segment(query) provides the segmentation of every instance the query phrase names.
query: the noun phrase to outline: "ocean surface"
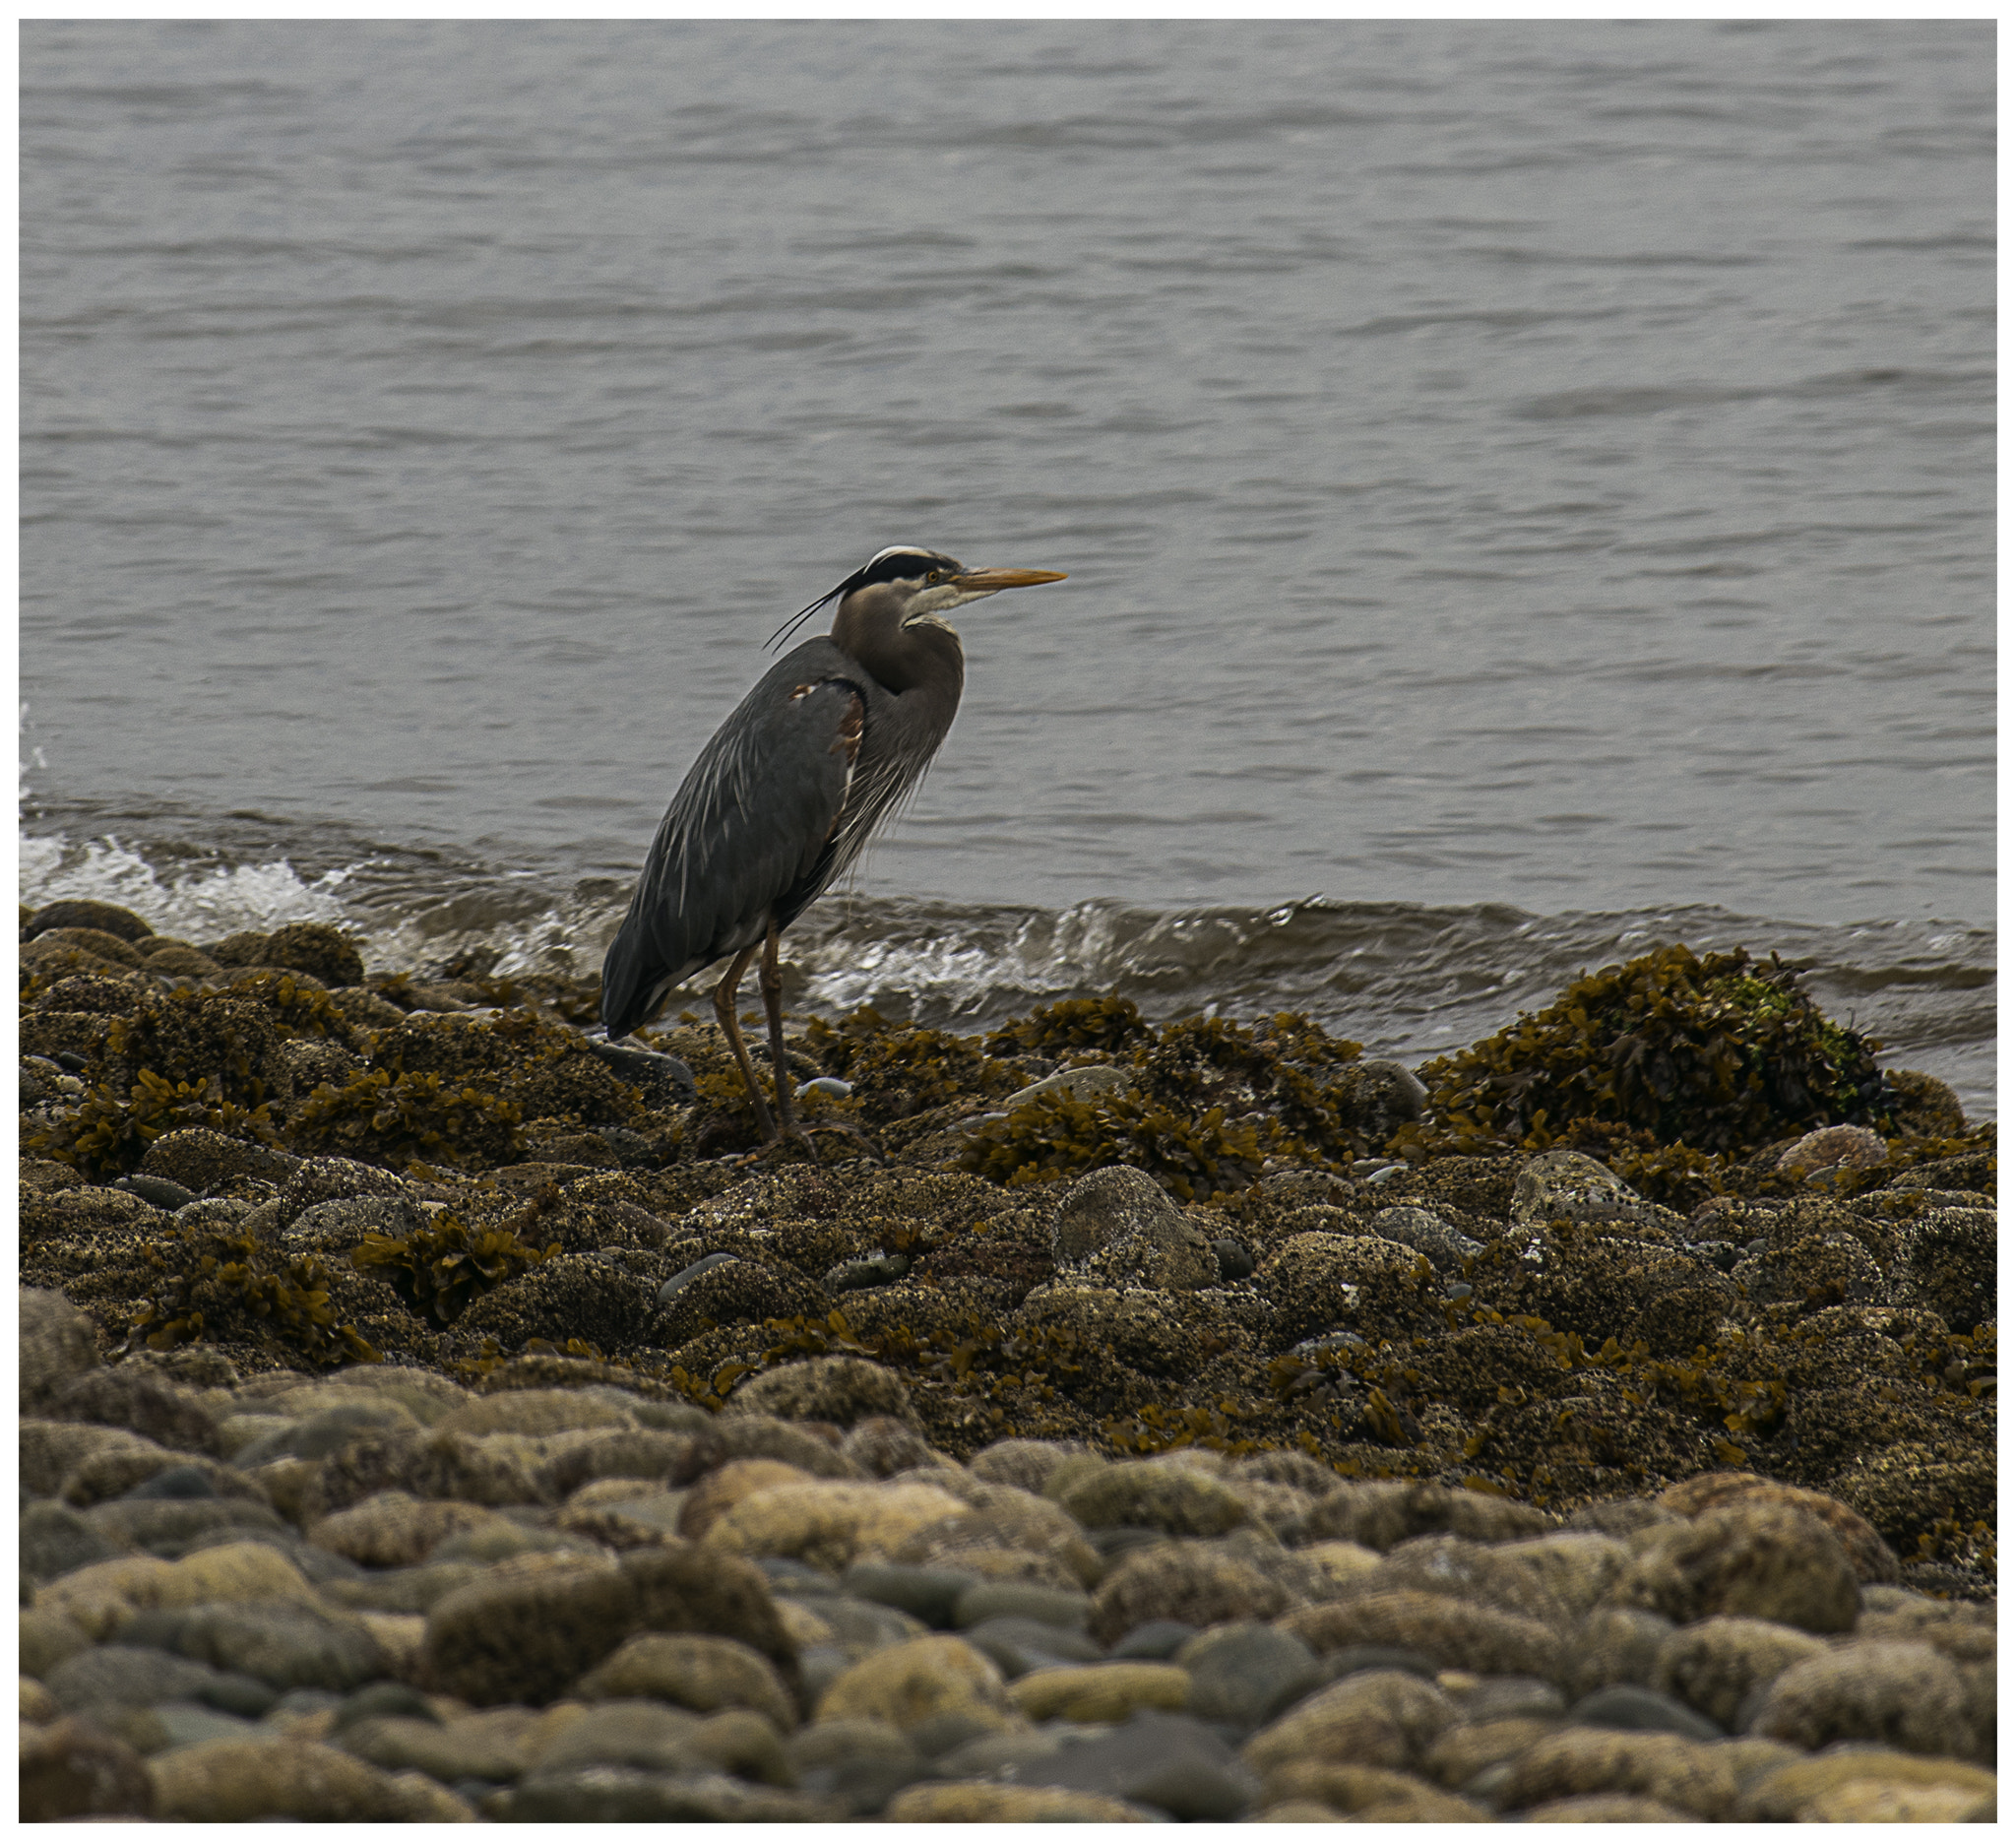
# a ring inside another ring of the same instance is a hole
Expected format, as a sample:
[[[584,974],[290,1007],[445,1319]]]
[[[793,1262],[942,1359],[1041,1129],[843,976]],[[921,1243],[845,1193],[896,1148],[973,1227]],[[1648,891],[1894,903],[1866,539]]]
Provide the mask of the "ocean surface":
[[[1417,1056],[1489,1033],[1577,974],[1666,939],[1783,952],[1824,1002],[1993,1112],[1993,28],[1989,23],[30,23],[22,34],[21,895],[102,894],[191,936],[314,914],[357,924],[387,964],[484,946],[510,967],[597,965],[662,809],[696,748],[765,667],[772,628],[885,543],[916,540],[974,562],[1066,569],[1071,580],[967,609],[967,699],[929,780],[860,871],[793,929],[792,1000],[983,1022],[1041,997],[1118,985],[1156,1012],[1302,1006],[1384,1051]]]

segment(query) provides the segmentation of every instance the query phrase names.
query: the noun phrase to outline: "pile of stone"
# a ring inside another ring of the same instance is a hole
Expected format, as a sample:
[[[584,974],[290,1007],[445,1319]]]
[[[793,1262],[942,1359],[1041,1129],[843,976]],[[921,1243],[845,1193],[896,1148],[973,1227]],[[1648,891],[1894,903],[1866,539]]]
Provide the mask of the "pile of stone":
[[[1590,1503],[1563,1520],[1503,1496],[1419,1481],[1352,1482],[1298,1452],[1115,1459],[1070,1442],[1005,1438],[960,1462],[922,1436],[889,1369],[845,1356],[779,1366],[718,1414],[611,1381],[608,1366],[538,1358],[498,1366],[474,1389],[403,1366],[246,1375],[202,1348],[102,1366],[94,1326],[54,1293],[22,1294],[22,1811],[29,1820],[117,1814],[167,1820],[1979,1820],[1993,1813],[1993,1608],[1898,1586],[1898,1558],[1858,1513],[1833,1498],[1742,1473],[1705,1474],[1654,1496]]]

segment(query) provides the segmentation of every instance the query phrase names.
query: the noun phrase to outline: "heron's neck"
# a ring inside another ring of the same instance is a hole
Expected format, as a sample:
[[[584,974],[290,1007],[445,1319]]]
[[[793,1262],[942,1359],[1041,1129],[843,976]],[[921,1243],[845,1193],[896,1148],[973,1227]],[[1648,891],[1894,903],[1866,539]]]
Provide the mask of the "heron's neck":
[[[885,689],[902,699],[942,709],[944,722],[948,725],[963,692],[964,659],[958,636],[947,628],[926,623],[905,627],[892,622],[848,619],[845,608],[833,626],[832,641],[844,652],[858,661]]]

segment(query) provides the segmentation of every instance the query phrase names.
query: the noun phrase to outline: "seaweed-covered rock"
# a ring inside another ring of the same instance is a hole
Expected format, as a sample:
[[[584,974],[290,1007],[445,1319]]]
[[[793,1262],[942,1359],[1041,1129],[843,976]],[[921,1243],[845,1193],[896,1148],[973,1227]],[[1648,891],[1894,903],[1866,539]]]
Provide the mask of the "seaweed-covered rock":
[[[53,929],[66,928],[89,928],[108,933],[128,942],[143,940],[155,931],[142,917],[123,907],[93,900],[72,898],[49,903],[35,910],[22,925],[22,940],[31,940]]]
[[[1576,981],[1548,1005],[1471,1048],[1420,1069],[1436,1129],[1416,1135],[1418,1144],[1522,1144],[1541,1151],[1583,1127],[1600,1136],[1643,1132],[1657,1145],[1682,1144],[1701,1154],[1757,1149],[1793,1133],[1830,1124],[1887,1122],[1889,1101],[1868,1040],[1825,1018],[1777,960],[1756,962],[1740,949],[1701,956],[1674,944]]]
[[[329,987],[360,985],[364,975],[363,961],[354,941],[334,924],[319,922],[294,922],[283,926],[268,936],[261,963],[313,975]]]

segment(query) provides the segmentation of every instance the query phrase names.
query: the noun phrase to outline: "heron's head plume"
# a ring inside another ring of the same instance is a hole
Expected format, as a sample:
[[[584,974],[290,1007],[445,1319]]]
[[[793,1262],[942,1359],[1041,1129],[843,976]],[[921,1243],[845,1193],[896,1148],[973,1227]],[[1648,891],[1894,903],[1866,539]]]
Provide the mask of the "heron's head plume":
[[[944,615],[955,608],[1007,589],[1065,579],[1062,572],[1002,568],[970,570],[949,555],[914,545],[894,545],[880,551],[864,565],[797,614],[772,637],[773,646],[781,643],[823,606],[836,602],[834,631],[837,642],[850,652],[848,635],[873,633],[893,637],[922,627],[934,627],[957,637]]]

